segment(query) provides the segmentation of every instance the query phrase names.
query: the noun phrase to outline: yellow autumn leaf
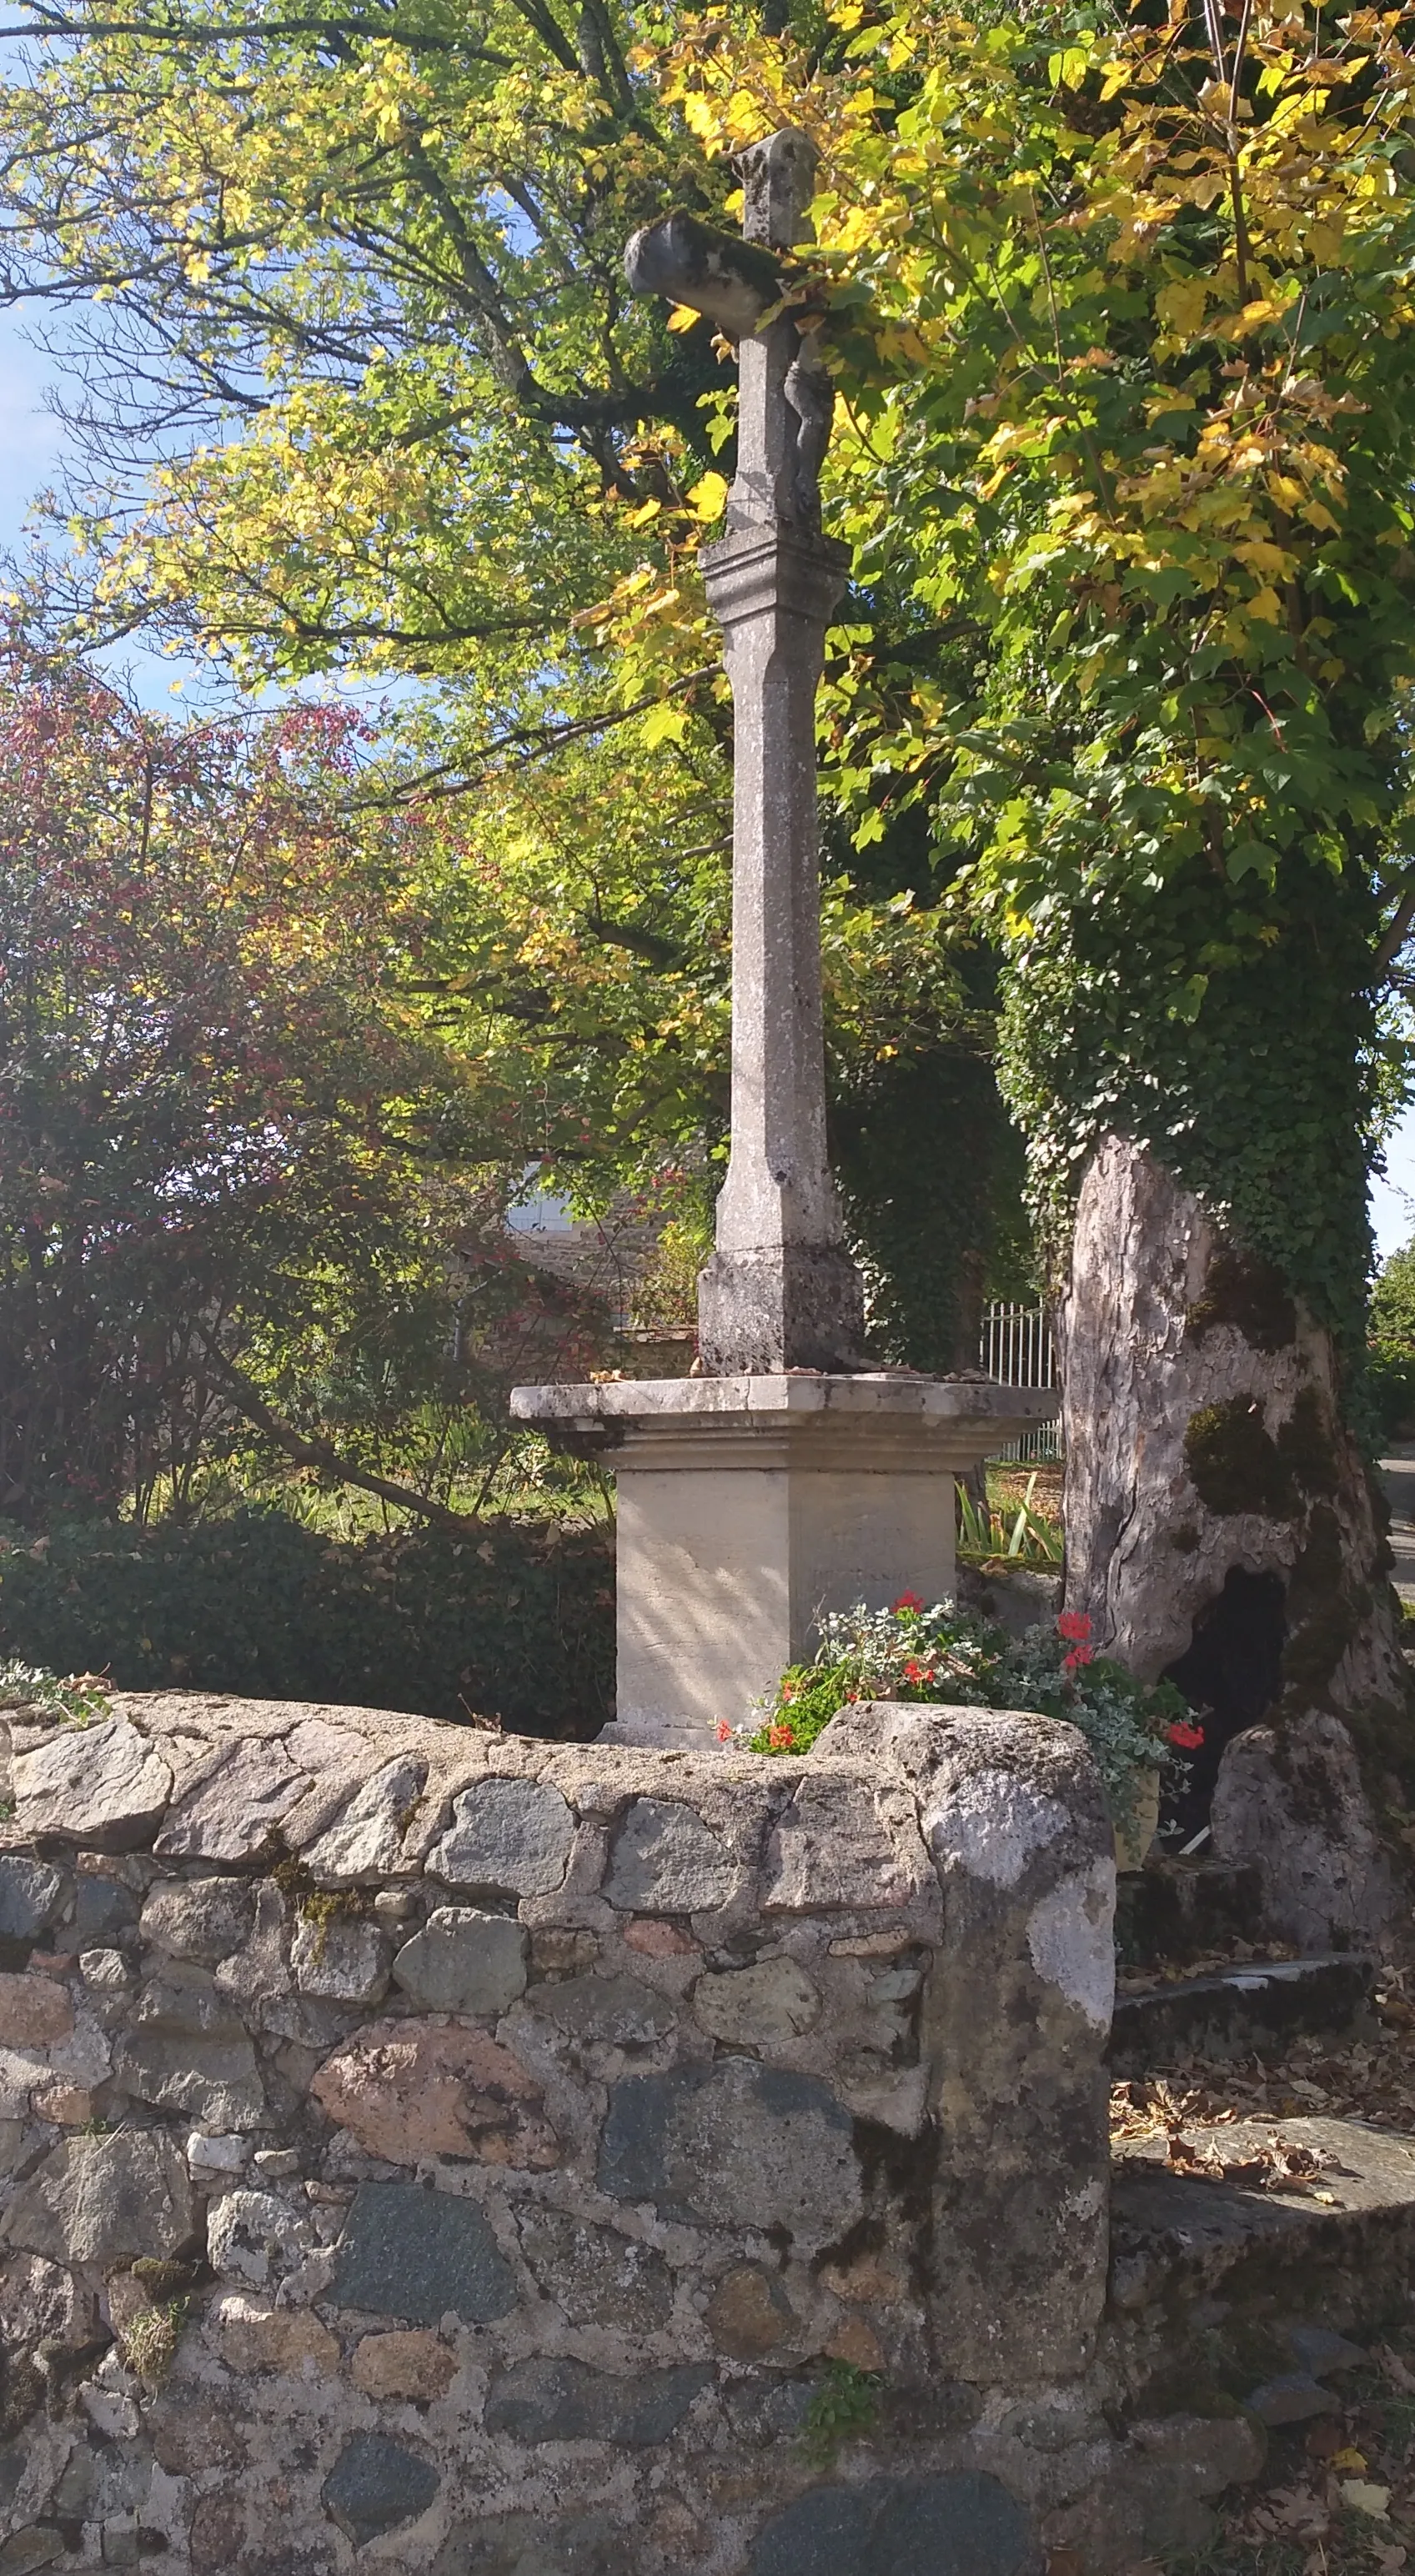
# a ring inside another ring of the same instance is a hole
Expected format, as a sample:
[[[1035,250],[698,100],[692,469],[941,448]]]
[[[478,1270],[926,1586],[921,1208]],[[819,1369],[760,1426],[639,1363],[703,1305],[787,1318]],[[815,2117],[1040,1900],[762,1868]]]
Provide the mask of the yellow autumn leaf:
[[[1330,2468],[1337,2472],[1361,2473],[1366,2470],[1368,2463],[1365,2455],[1357,2449],[1347,2445],[1331,2457]]]
[[[1209,281],[1202,277],[1173,280],[1159,291],[1155,299],[1157,314],[1175,331],[1185,337],[1194,336],[1202,322],[1210,290]]]
[[[726,477],[714,470],[708,470],[687,494],[688,505],[699,520],[705,523],[713,521],[721,515],[726,502],[729,487]]]

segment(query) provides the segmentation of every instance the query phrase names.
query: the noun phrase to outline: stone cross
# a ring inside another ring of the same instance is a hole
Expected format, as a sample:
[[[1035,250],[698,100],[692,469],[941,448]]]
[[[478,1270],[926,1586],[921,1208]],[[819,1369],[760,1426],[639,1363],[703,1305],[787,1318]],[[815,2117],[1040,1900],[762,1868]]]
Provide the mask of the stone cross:
[[[826,1148],[815,717],[827,622],[843,590],[848,550],[821,536],[817,477],[830,429],[831,387],[809,333],[788,310],[741,335],[738,467],[727,504],[727,535],[702,556],[708,598],[724,634],[735,721],[730,1164],[716,1210],[716,1250],[699,1278],[700,1355],[708,1375],[773,1373],[796,1368],[851,1372],[863,1366],[863,1284],[847,1252]],[[639,292],[668,292],[731,325],[760,320],[780,297],[770,254],[787,252],[806,236],[817,156],[808,136],[787,128],[742,154],[745,248],[680,215],[634,238],[625,264]]]

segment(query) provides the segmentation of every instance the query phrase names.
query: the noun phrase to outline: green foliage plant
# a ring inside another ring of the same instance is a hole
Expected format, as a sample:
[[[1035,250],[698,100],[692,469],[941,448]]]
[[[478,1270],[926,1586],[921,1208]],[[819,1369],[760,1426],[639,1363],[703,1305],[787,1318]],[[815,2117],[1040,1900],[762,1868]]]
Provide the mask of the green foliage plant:
[[[809,2464],[819,2472],[833,2468],[842,2447],[849,2442],[869,2438],[879,2421],[883,2382],[879,2376],[848,2362],[830,2359],[803,2415],[798,2443]]]
[[[999,1626],[946,1602],[930,1608],[907,1593],[886,1610],[857,1609],[822,1616],[816,1660],[788,1668],[755,1729],[745,1735],[746,1749],[769,1755],[805,1754],[841,1708],[861,1699],[1028,1710],[1071,1723],[1084,1735],[1096,1760],[1113,1819],[1123,1829],[1134,1817],[1138,1787],[1145,1774],[1179,1768],[1183,1751],[1203,1742],[1186,1702],[1172,1683],[1144,1684],[1114,1659],[1096,1655],[1089,1644],[1090,1622],[1082,1615],[1066,1613],[1013,1639]]]
[[[1034,1507],[1032,1498],[1037,1478],[1031,1477],[1023,1500],[1013,1514],[990,1503],[983,1506],[961,1481],[957,1486],[958,1518],[958,1553],[967,1560],[982,1563],[1000,1560],[1015,1566],[1057,1566],[1062,1560],[1064,1543],[1061,1525]]]
[[[1386,1438],[1409,1438],[1415,1430],[1415,1244],[1394,1252],[1383,1265],[1373,1285],[1368,1322],[1367,1379],[1380,1429]]]
[[[2,1668],[15,1692],[77,1719],[104,1706],[96,1686],[55,1683],[53,1672],[102,1673],[115,1690],[186,1688],[400,1709],[455,1721],[498,1721],[520,1732],[572,1739],[590,1738],[613,1711],[613,1549],[608,1528],[569,1530],[556,1521],[492,1521],[481,1536],[417,1527],[343,1542],[274,1511],[246,1511],[191,1526],[63,1523],[38,1558],[27,1547],[0,1548],[0,1655],[24,1658]]]

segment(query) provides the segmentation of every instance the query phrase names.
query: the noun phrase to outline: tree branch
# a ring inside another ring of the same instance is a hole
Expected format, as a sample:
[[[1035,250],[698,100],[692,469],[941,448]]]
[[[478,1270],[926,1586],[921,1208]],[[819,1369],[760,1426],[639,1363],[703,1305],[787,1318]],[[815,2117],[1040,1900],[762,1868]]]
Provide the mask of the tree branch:
[[[204,1349],[204,1363],[213,1370],[233,1405],[248,1421],[265,1431],[296,1464],[311,1466],[428,1521],[433,1526],[465,1535],[477,1534],[479,1523],[409,1489],[350,1464],[327,1442],[298,1433],[268,1406],[245,1376],[208,1343]]]
[[[1393,963],[1415,923],[1415,872],[1412,872],[1398,901],[1395,912],[1375,951],[1374,964],[1377,973],[1384,975]]]

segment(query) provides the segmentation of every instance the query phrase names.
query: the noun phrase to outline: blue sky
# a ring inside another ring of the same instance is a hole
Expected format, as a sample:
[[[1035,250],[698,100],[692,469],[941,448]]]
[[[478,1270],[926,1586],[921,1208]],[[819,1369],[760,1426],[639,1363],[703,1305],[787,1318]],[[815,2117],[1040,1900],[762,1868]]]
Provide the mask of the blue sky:
[[[26,342],[22,315],[0,311],[0,551],[18,549],[22,539],[25,514],[33,495],[56,476],[59,458],[57,425],[44,410],[44,388],[52,373],[52,362]],[[1389,1141],[1387,1178],[1372,1184],[1372,1215],[1379,1250],[1384,1255],[1415,1238],[1415,1112],[1408,1112]],[[171,705],[172,663],[128,651],[123,660],[145,701],[155,706]]]

